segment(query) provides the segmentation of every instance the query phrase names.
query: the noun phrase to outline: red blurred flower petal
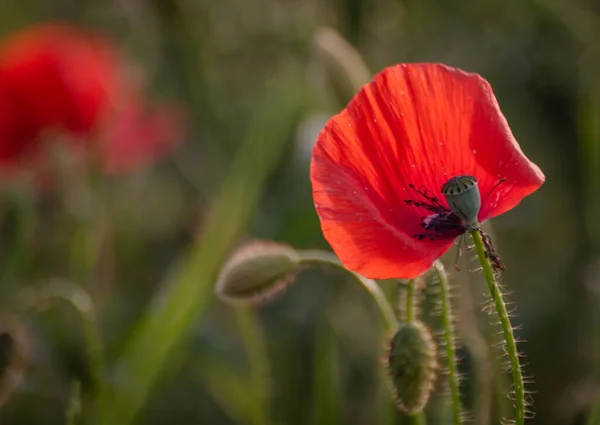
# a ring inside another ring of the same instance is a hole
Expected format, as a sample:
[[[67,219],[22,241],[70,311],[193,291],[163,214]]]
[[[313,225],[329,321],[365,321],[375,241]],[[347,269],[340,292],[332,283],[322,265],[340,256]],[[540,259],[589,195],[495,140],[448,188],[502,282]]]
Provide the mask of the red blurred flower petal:
[[[126,75],[126,65],[120,58],[116,49],[108,40],[82,29],[59,23],[50,23],[32,27],[14,33],[0,44],[0,165],[5,169],[27,164],[33,167],[48,160],[41,144],[43,138],[61,133],[91,152],[102,154],[103,168],[108,172],[124,172],[150,163],[169,153],[182,139],[183,130],[179,112],[170,107],[146,107],[138,82]],[[73,155],[81,155],[81,150],[72,146]]]
[[[385,69],[360,91],[344,110],[330,120],[319,136],[313,151],[311,175],[315,205],[325,237],[346,267],[370,278],[412,278],[427,270],[435,260],[451,246],[452,240],[418,240],[413,236],[422,232],[420,225],[424,210],[405,204],[406,200],[420,197],[408,185],[423,186],[445,203],[440,193],[441,186],[452,177],[467,174],[477,178],[482,197],[486,196],[500,179],[507,179],[483,203],[479,215],[480,221],[496,216],[511,209],[543,183],[544,176],[538,167],[526,158],[512,134],[488,83],[482,77],[439,64],[402,64]]]
[[[13,96],[13,102],[16,98],[26,108],[27,118],[34,129],[45,129],[54,128],[80,134],[90,133],[97,124],[99,116],[105,112],[117,91],[118,66],[116,54],[106,42],[98,37],[78,29],[61,24],[44,24],[15,33],[0,46],[0,72]]]

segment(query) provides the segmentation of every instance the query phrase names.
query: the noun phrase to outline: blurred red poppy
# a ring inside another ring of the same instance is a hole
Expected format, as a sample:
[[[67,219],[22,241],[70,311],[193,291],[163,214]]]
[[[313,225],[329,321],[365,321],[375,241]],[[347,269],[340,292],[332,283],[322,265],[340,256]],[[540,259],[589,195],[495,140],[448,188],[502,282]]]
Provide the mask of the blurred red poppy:
[[[75,146],[84,147],[100,157],[101,166],[108,172],[128,171],[158,159],[174,148],[181,139],[181,115],[172,113],[174,109],[143,105],[140,83],[127,74],[128,68],[109,41],[89,31],[61,23],[48,23],[25,29],[9,35],[0,45],[0,167],[21,168],[26,160],[39,163],[47,162],[47,158],[42,152],[41,145],[46,136],[54,142],[56,135],[64,135]]]
[[[482,77],[440,64],[399,64],[385,69],[360,91],[342,112],[330,119],[318,137],[312,156],[311,173],[314,201],[324,235],[345,266],[369,278],[413,278],[426,271],[438,257],[450,248],[455,237],[467,229],[461,219],[452,213],[440,191],[443,185],[452,178],[463,175],[475,177],[483,197],[477,218],[479,222],[511,210],[526,196],[540,187],[545,178],[541,170],[523,154],[500,110],[490,85]],[[432,221],[445,225],[449,217],[451,231],[429,234],[423,232]]]

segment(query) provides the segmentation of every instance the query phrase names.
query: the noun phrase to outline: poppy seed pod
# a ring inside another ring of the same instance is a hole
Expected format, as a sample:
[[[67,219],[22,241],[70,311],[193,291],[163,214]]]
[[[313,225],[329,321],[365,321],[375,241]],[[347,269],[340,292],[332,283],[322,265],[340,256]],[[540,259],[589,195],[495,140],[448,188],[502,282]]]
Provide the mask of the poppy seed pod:
[[[429,399],[435,380],[437,367],[436,354],[436,347],[429,329],[421,321],[402,323],[389,342],[388,352],[385,361],[386,372],[390,388],[395,397],[399,410],[407,414],[413,414],[422,410]]]
[[[476,226],[478,222],[478,216],[481,205],[481,197],[476,178],[472,176],[464,175],[454,177],[449,180],[443,185],[441,190],[450,208],[456,215],[464,220],[467,225],[472,226]]]
[[[216,293],[223,300],[232,303],[241,304],[245,303],[258,304],[272,298],[286,288],[295,278],[300,268],[300,260],[296,251],[288,245],[265,241],[251,241],[235,251],[223,267],[216,286]]]

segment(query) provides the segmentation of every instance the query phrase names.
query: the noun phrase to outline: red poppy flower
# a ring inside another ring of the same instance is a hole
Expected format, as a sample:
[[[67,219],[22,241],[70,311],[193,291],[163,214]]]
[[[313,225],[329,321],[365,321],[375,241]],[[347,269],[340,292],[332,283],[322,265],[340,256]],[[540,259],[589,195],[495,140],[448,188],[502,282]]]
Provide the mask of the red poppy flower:
[[[147,108],[143,103],[139,83],[126,73],[128,68],[119,56],[116,48],[107,40],[86,30],[60,23],[49,23],[35,26],[13,33],[0,44],[0,166],[20,166],[24,161],[43,162],[47,159],[40,154],[42,140],[60,134],[66,135],[69,140],[101,156],[100,161],[108,171],[125,171],[159,158],[176,146],[181,139],[179,130],[180,122],[178,116],[171,116],[171,111],[155,107]]]
[[[330,119],[318,137],[312,156],[311,173],[314,201],[324,235],[345,266],[367,277],[380,279],[416,277],[428,269],[437,258],[450,248],[456,236],[468,230],[463,220],[453,213],[441,193],[442,186],[455,176],[475,176],[481,193],[482,203],[477,216],[479,222],[503,213],[513,208],[526,196],[539,188],[545,178],[541,170],[523,154],[500,110],[490,85],[482,77],[440,64],[401,64],[385,69],[360,91],[342,112]]]

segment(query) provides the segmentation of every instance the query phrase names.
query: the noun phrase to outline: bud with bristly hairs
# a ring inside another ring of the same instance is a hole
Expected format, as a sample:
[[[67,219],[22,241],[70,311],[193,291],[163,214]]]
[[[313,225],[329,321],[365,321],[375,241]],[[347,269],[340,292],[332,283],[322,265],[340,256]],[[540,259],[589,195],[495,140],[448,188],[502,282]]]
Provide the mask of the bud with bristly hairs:
[[[426,404],[434,385],[437,367],[436,354],[436,347],[429,329],[421,321],[413,321],[400,325],[396,332],[390,340],[385,361],[385,368],[390,388],[395,397],[399,410],[410,415],[420,412]]]
[[[294,280],[301,268],[300,259],[296,250],[290,246],[276,242],[255,240],[244,244],[233,253],[222,269],[216,287],[216,294],[224,301],[235,304],[259,304],[273,298],[289,286]]]

